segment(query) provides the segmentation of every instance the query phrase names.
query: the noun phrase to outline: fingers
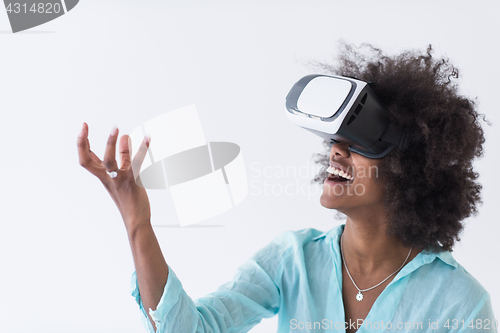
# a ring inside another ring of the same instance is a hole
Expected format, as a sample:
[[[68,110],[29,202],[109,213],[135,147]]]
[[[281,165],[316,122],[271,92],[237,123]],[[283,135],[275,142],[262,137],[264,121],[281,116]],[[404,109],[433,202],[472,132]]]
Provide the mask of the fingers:
[[[79,157],[79,162],[81,166],[82,166],[93,174],[99,177],[103,176],[103,171],[101,166],[102,162],[90,149],[90,144],[88,138],[88,124],[84,123],[81,131],[78,137],[77,141],[77,145]]]
[[[121,160],[121,164],[120,168],[125,170],[126,169],[130,166],[130,152],[132,151],[132,147],[131,140],[129,135],[124,135],[120,138],[119,147],[119,151]]]
[[[91,159],[95,162],[100,165],[103,165],[103,162],[99,159],[100,158],[96,156],[95,153],[90,150],[89,152],[90,154]]]
[[[107,171],[116,171],[118,168],[117,163],[115,157],[116,147],[116,143],[118,135],[118,128],[114,127],[112,130],[110,135],[108,139],[107,145],[105,151],[105,155],[103,160],[104,166],[105,166]]]
[[[109,137],[105,151],[105,155],[102,161],[90,150],[90,144],[88,138],[88,126],[85,122],[77,141],[80,164],[103,181],[108,178],[106,171],[116,171],[118,168],[115,156],[116,148],[116,144],[118,136],[118,128],[113,128]],[[119,150],[121,158],[121,170],[127,170],[131,165],[134,176],[134,180],[139,175],[140,169],[148,150],[149,145],[151,138],[145,137],[141,144],[137,153],[131,162],[130,154],[132,149],[130,136],[126,135],[123,135],[119,144]]]
[[[134,157],[132,163],[132,169],[134,176],[134,180],[139,175],[141,166],[147,153],[149,146],[151,138],[147,137],[145,137],[143,141],[142,141],[138,151]]]

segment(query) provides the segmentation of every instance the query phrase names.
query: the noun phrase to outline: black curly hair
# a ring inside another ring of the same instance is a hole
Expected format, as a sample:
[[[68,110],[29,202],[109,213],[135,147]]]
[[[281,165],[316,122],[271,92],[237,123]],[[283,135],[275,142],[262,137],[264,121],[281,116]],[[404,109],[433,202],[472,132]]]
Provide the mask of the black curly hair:
[[[394,149],[379,162],[379,178],[385,186],[384,204],[388,212],[388,234],[397,236],[404,245],[438,251],[451,251],[463,228],[463,220],[469,216],[477,214],[477,207],[481,202],[480,192],[482,187],[477,181],[478,175],[473,169],[472,161],[483,154],[484,136],[480,121],[484,116],[476,112],[476,102],[459,94],[456,80],[460,73],[447,58],[436,59],[432,56],[433,50],[430,44],[426,51],[406,51],[396,56],[388,56],[378,49],[366,43],[357,48],[342,41],[338,67],[319,62],[313,63],[314,67],[327,74],[350,76],[372,83],[372,89],[389,110],[391,122],[412,132],[409,151]],[[326,155],[314,154],[315,162],[328,167],[329,150]],[[326,176],[324,171],[315,176],[311,183],[323,183]],[[332,147],[326,140],[322,143],[328,150]]]

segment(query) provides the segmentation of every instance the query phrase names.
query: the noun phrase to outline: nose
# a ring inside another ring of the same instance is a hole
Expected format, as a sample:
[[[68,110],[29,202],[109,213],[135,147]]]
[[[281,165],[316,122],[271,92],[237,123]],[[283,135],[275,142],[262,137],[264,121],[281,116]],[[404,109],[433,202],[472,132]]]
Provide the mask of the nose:
[[[347,158],[350,156],[350,152],[348,148],[349,147],[348,144],[344,143],[336,143],[332,145],[331,150],[331,158],[338,158],[342,157]]]

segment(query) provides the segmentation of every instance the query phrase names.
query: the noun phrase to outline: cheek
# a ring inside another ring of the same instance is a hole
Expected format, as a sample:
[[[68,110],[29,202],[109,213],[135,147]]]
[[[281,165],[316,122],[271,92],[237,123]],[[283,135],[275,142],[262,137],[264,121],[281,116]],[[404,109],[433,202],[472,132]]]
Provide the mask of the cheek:
[[[364,183],[363,184],[363,185],[365,189],[365,194],[364,194],[369,201],[382,201],[384,192],[384,188],[382,183],[381,183],[379,179],[373,178],[366,178]]]
[[[360,196],[364,197],[368,201],[381,201],[383,196],[384,191],[384,187],[382,182],[378,177],[378,171],[374,165],[365,165],[357,168],[358,175],[359,175],[358,179],[354,183],[355,191],[358,195],[362,193]]]

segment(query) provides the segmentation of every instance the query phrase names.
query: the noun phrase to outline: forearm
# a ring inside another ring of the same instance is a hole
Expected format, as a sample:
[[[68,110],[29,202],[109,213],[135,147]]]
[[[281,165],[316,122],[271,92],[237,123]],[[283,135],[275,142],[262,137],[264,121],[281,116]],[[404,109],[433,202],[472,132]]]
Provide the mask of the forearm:
[[[194,301],[185,291],[174,270],[166,265],[151,227],[147,225],[129,233],[130,239],[137,271],[132,275],[132,288],[131,293],[141,310],[141,317],[147,329],[151,332],[154,323],[155,331],[182,333],[188,332],[225,333],[238,331],[247,332],[264,318],[269,318],[278,313],[281,299],[280,294],[282,272],[280,263],[285,252],[282,245],[277,242],[272,243],[261,250],[239,267],[232,280],[222,285],[215,291]],[[155,272],[160,267],[164,267],[168,272]],[[149,308],[154,309],[152,313],[154,320],[149,316]],[[148,300],[146,293],[150,295]]]
[[[156,330],[155,324],[149,314],[149,308],[155,310],[161,298],[167,281],[168,273],[168,267],[150,222],[149,221],[136,226],[127,228],[127,231],[132,253],[137,276],[137,281],[143,305],[153,326]]]

